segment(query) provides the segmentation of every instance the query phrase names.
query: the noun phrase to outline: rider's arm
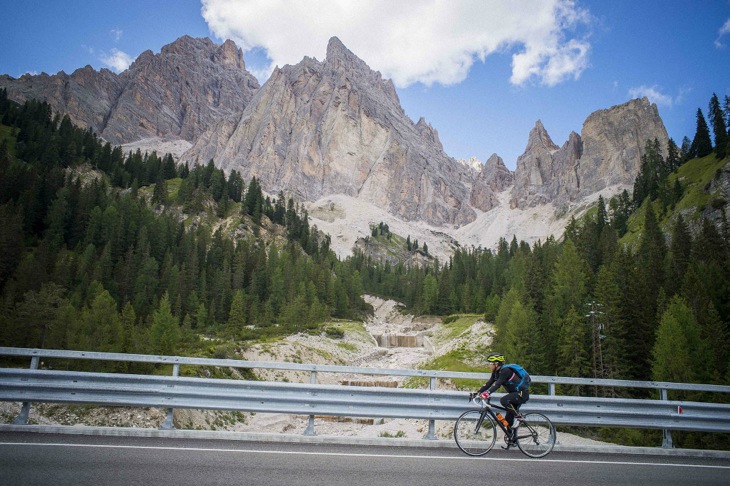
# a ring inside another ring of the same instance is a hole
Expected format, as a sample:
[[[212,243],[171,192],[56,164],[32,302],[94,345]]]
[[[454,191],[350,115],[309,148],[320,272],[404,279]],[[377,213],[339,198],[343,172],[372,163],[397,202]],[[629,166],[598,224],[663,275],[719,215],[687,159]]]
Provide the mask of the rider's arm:
[[[486,390],[491,394],[492,393],[501,387],[506,380],[508,375],[510,374],[509,372],[505,373],[502,371],[509,371],[502,368],[498,372],[494,372],[487,383],[480,389],[479,393],[480,393]]]
[[[495,374],[493,371],[489,379],[476,393],[480,394],[489,388],[495,381]]]

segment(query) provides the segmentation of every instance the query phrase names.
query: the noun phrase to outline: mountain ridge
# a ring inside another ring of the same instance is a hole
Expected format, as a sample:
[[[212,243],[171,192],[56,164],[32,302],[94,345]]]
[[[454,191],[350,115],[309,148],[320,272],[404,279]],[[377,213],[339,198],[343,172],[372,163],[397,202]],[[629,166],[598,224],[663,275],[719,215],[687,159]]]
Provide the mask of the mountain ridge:
[[[645,98],[594,112],[585,121],[580,135],[573,131],[563,146],[558,148],[539,119],[512,173],[497,156],[476,167],[456,160],[445,153],[436,129],[421,118],[415,124],[404,112],[392,81],[382,77],[334,36],[329,42],[324,62],[306,56],[300,63],[276,68],[269,79],[261,86],[246,69],[241,49],[229,40],[218,46],[209,39],[184,36],[163,47],[158,55],[145,50],[123,74],[83,67],[72,74],[25,76],[18,80],[0,75],[0,88],[5,87],[11,100],[32,97],[48,100],[55,111],[68,114],[77,125],[89,127],[110,142],[144,150],[174,146],[179,162],[206,164],[210,159],[229,173],[235,169],[246,179],[256,177],[268,193],[286,192],[311,205],[340,194],[367,203],[411,226],[426,225],[454,237],[484,218],[482,214],[497,210],[518,221],[537,208],[557,221],[598,197],[630,187],[637,173],[646,140],[657,138],[663,146],[669,140],[656,107]],[[499,237],[512,238],[509,234],[469,236],[483,246],[493,246]],[[530,226],[527,220],[516,227]]]

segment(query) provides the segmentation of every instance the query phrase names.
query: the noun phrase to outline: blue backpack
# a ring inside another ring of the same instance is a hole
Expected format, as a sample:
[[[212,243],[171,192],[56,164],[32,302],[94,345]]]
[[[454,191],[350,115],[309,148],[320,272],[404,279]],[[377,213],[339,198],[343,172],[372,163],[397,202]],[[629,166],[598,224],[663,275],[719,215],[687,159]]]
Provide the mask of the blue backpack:
[[[518,391],[528,389],[531,382],[531,378],[524,368],[519,365],[515,364],[507,364],[502,366],[514,372],[513,377],[505,383],[515,386],[515,391]]]

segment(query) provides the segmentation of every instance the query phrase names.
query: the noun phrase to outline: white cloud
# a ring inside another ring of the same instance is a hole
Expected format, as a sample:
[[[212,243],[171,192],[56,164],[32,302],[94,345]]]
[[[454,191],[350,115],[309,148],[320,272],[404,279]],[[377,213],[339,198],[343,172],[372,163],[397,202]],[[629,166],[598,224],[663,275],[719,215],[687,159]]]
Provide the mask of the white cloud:
[[[715,41],[715,46],[718,48],[724,48],[725,46],[721,41],[722,38],[726,35],[730,34],[730,19],[728,19],[719,30],[717,39]]]
[[[659,106],[664,106],[671,107],[674,103],[674,102],[671,96],[661,93],[658,87],[656,85],[652,86],[642,86],[629,89],[629,95],[633,98],[647,97],[652,103],[655,103]]]
[[[358,0],[202,0],[202,14],[213,34],[222,39],[232,39],[246,51],[263,48],[272,63],[264,70],[270,72],[275,65],[296,64],[305,56],[324,59],[328,40],[335,35],[370,66],[402,87],[418,82],[428,85],[439,83],[447,85],[464,80],[473,64],[495,53],[511,53],[513,70],[510,81],[517,85],[534,82],[550,85],[577,78],[587,68],[590,43],[577,31],[590,23],[588,13],[576,5],[575,0],[522,0],[518,2],[503,0]]]
[[[113,70],[118,73],[123,71],[127,69],[133,60],[128,54],[113,47],[110,54],[102,54],[99,59],[107,66]]]
[[[114,38],[116,42],[119,42],[123,34],[123,31],[120,29],[113,29],[112,28],[111,33]]]

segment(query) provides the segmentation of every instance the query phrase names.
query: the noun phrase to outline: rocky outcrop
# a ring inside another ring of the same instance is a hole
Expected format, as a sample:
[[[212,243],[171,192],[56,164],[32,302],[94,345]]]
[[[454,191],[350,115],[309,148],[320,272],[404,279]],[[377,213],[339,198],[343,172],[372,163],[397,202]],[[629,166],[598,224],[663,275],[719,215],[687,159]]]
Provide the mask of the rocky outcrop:
[[[72,123],[78,126],[91,129],[99,135],[124,88],[124,79],[105,68],[98,72],[88,65],[69,75],[62,71],[52,76],[45,73],[38,75],[26,74],[17,79],[4,75],[0,76],[0,89],[5,88],[10,99],[20,102],[31,99],[47,100],[54,112],[68,115]]]
[[[641,157],[644,153],[647,140],[657,139],[665,157],[669,138],[658,112],[657,106],[644,97],[608,109],[595,111],[586,119],[581,132],[584,147],[577,175],[580,182],[579,196],[583,196],[597,192],[603,188],[615,185],[633,185],[641,165]]]
[[[503,191],[509,187],[514,183],[514,174],[508,170],[501,157],[494,153],[483,166],[479,165],[479,171],[472,186],[472,191],[470,197],[470,203],[475,207],[484,211],[488,211],[498,206],[499,202],[497,194]]]
[[[521,209],[549,203],[559,206],[567,204],[613,186],[630,186],[634,181],[641,165],[641,159],[647,140],[659,140],[660,146],[667,150],[668,136],[656,106],[643,97],[605,110],[596,111],[585,120],[580,136],[572,131],[568,140],[561,148],[554,144],[541,122],[537,122],[530,134],[525,152],[518,158],[515,176],[515,183],[510,200],[511,207]]]
[[[473,172],[444,153],[436,131],[422,119],[415,125],[403,111],[392,83],[373,71],[342,44],[336,37],[329,41],[325,62],[307,58],[295,65],[276,69],[239,118],[229,118],[208,130],[182,158],[189,163],[202,163],[212,158],[227,171],[238,170],[246,180],[255,176],[269,192],[283,190],[309,202],[333,194],[343,194],[365,200],[407,221],[420,220],[436,225],[462,225],[473,220],[476,214],[469,203]]]
[[[241,112],[259,88],[258,82],[245,68],[241,50],[230,40],[219,46],[207,38],[197,39],[185,36],[162,48],[157,56],[150,51],[143,52],[128,69],[119,75],[105,69],[97,72],[89,66],[79,69],[69,76],[63,72],[50,76],[45,73],[37,76],[25,75],[18,79],[0,75],[0,88],[7,88],[9,98],[20,102],[32,98],[46,100],[55,112],[69,115],[71,121],[79,126],[89,128],[106,140],[114,144],[122,144],[150,138],[165,140],[185,140],[192,143],[203,131],[223,118]]]
[[[505,165],[503,159],[496,154],[492,154],[486,162],[482,171],[480,174],[480,179],[483,179],[485,184],[497,192],[501,192],[514,184],[514,175]]]

